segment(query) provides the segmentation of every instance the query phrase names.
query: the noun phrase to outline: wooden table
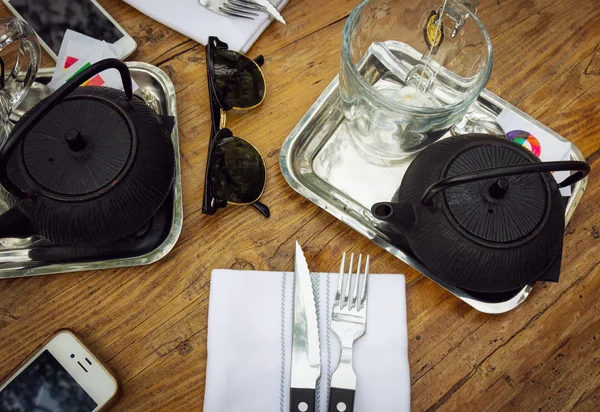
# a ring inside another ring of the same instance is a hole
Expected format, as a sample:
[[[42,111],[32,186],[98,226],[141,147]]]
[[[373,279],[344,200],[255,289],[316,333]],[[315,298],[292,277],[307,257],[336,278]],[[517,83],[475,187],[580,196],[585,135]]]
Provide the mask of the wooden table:
[[[161,67],[173,79],[177,92],[185,220],[181,237],[169,256],[150,266],[0,281],[0,375],[6,374],[57,328],[73,328],[118,374],[124,389],[115,411],[201,411],[205,381],[208,297],[212,268],[285,271],[293,269],[293,245],[297,238],[304,246],[312,270],[336,271],[342,251],[359,251],[372,255],[372,271],[407,275],[409,349],[413,410],[598,410],[600,402],[600,189],[600,11],[597,0],[578,0],[576,8],[570,0],[483,0],[479,15],[491,35],[495,49],[495,67],[488,88],[574,142],[593,166],[588,189],[567,229],[562,274],[559,284],[539,284],[524,304],[505,315],[481,314],[291,190],[280,173],[279,152],[285,138],[338,71],[342,27],[358,0],[292,0],[283,13],[290,25],[271,24],[248,54],[264,54],[268,94],[263,105],[248,113],[228,115],[228,127],[255,144],[264,155],[268,169],[268,186],[263,201],[271,207],[272,216],[268,221],[249,207],[229,207],[210,217],[200,213],[209,128],[209,116],[204,47],[147,17],[119,0],[100,1],[139,43],[137,59]]]

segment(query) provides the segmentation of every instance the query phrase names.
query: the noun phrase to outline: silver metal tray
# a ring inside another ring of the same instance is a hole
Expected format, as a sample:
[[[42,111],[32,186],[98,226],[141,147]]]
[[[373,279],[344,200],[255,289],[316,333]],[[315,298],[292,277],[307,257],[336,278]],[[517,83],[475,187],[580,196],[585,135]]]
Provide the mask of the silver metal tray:
[[[503,313],[515,308],[527,298],[534,285],[529,285],[504,300],[484,301],[461,289],[434,278],[419,260],[408,252],[394,245],[384,223],[373,217],[370,211],[371,204],[381,201],[389,201],[399,186],[410,161],[399,164],[380,165],[368,158],[344,132],[345,124],[338,87],[338,78],[336,77],[305,115],[286,139],[281,149],[280,162],[283,175],[293,189],[409,265],[425,275],[479,311],[487,313]],[[484,90],[465,116],[476,126],[481,121],[483,131],[492,124],[503,109],[509,108],[562,141],[568,141],[489,91]],[[587,178],[574,185],[566,207],[566,221],[570,219],[587,185]],[[586,160],[576,146],[571,145],[571,159]]]
[[[151,264],[157,261],[169,253],[174,246],[181,232],[183,217],[177,117],[176,99],[174,85],[166,74],[160,69],[144,62],[128,62],[128,66],[132,77],[140,88],[135,93],[159,114],[175,117],[175,124],[171,135],[175,151],[175,160],[176,174],[172,191],[173,209],[169,233],[159,246],[144,255],[125,258],[93,261],[82,263],[59,262],[50,264],[31,260],[28,253],[43,241],[38,236],[25,239],[0,239],[0,278],[8,278],[101,269]],[[11,120],[16,120],[27,110],[49,94],[44,85],[50,81],[54,69],[41,69],[37,75],[36,82],[24,100],[11,115]],[[0,214],[9,208],[4,201],[4,192],[0,192]]]

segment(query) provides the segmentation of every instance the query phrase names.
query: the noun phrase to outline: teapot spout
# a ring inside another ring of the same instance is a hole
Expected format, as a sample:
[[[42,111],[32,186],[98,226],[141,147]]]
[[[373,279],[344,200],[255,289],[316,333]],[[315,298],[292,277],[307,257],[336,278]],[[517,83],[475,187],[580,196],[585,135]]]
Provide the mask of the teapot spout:
[[[370,212],[378,219],[388,222],[394,229],[403,235],[408,237],[416,222],[416,213],[414,205],[409,203],[380,202],[373,205]]]
[[[0,238],[26,238],[34,235],[35,233],[31,225],[29,217],[18,207],[12,207],[12,208],[0,215]]]

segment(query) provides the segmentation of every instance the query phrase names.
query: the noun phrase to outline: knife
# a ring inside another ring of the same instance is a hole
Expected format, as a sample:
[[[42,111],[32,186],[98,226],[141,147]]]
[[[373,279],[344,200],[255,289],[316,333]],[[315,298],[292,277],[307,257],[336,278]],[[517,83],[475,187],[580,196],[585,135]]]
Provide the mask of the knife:
[[[309,269],[303,252],[298,242],[296,242],[294,282],[294,304],[292,348],[292,358],[290,400],[290,412],[315,412],[315,389],[321,370],[319,338],[316,308]]]
[[[262,9],[270,16],[277,20],[281,23],[285,25],[287,25],[286,21],[283,18],[279,12],[272,4],[269,0],[251,0],[249,1],[257,5]]]

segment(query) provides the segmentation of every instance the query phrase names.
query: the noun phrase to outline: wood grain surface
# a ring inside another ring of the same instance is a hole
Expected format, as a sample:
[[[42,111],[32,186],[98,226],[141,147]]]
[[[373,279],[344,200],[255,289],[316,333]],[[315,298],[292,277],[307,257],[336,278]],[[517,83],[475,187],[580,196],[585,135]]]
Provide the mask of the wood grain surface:
[[[566,231],[562,276],[558,284],[537,284],[527,302],[507,314],[491,316],[476,311],[293,191],[286,183],[279,169],[280,145],[338,71],[342,28],[346,18],[359,0],[292,0],[282,13],[290,25],[272,24],[251,49],[248,55],[264,54],[268,94],[263,105],[251,112],[228,114],[228,127],[254,144],[266,157],[268,181],[263,201],[271,207],[272,217],[266,220],[249,207],[229,207],[210,217],[200,213],[210,123],[203,46],[154,21],[119,0],[99,0],[140,45],[134,60],[146,61],[162,68],[176,85],[181,149],[184,214],[183,233],[171,254],[150,266],[0,281],[0,376],[4,376],[58,328],[73,328],[119,376],[124,392],[114,411],[202,411],[205,379],[208,301],[211,269],[220,268],[292,271],[294,240],[302,242],[312,270],[336,271],[342,251],[358,251],[371,254],[373,272],[404,273],[407,278],[409,350],[413,410],[599,411],[600,407],[600,161],[600,10],[597,0],[533,0],[483,0],[479,15],[490,34],[495,48],[495,66],[488,88],[574,142],[593,166],[588,189]]]

